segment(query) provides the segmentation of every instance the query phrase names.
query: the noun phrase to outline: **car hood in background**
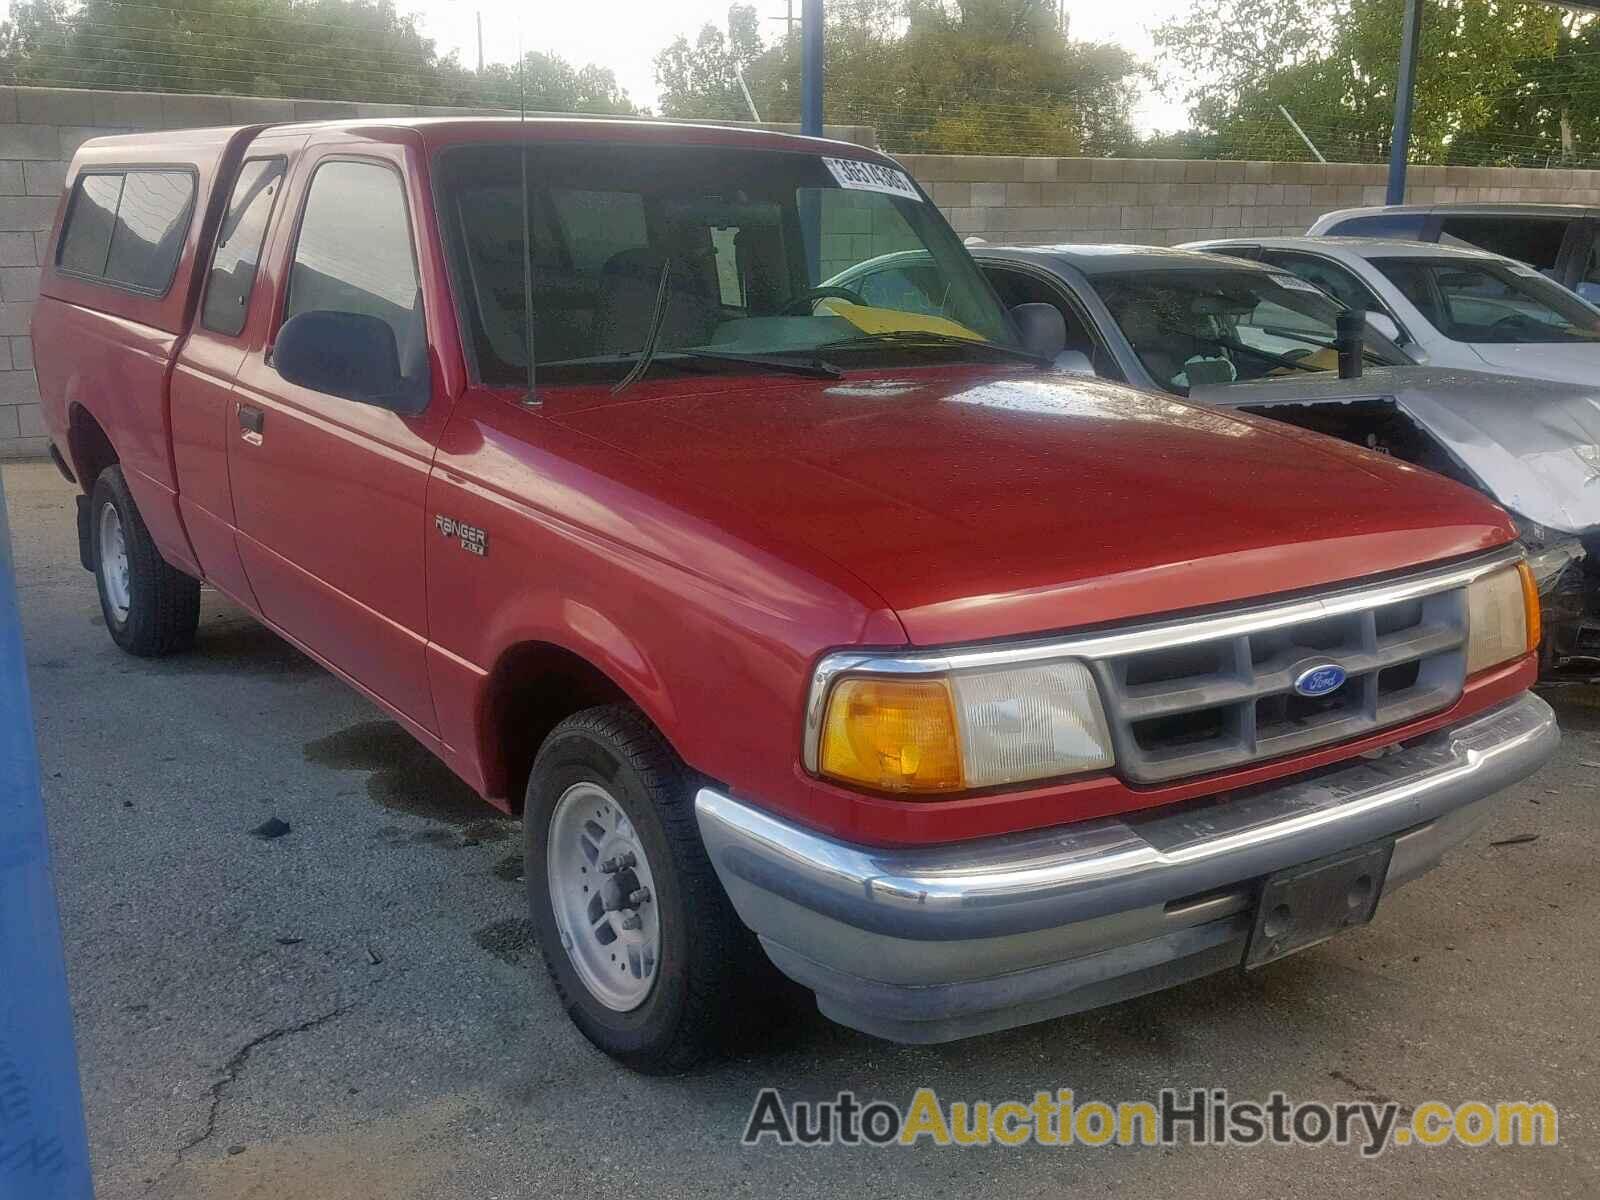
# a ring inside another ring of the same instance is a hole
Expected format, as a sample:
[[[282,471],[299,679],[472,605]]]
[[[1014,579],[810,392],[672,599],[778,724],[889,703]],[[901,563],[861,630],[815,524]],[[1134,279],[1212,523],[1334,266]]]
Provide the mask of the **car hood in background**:
[[[1312,588],[1471,553],[1510,540],[1510,522],[1478,494],[1420,469],[1262,418],[1223,412],[1114,384],[1056,375],[928,368],[883,378],[827,382],[778,377],[687,394],[663,385],[546,409],[546,416],[612,448],[614,470],[626,480],[632,461],[649,467],[647,487],[664,496],[679,494],[728,528],[780,552],[786,544],[824,555],[859,579],[898,614],[912,643],[928,645],[1054,630]]]
[[[1591,386],[1452,369],[1394,367],[1368,370],[1360,379],[1342,380],[1333,375],[1285,377],[1193,389],[1192,400],[1229,408],[1389,399],[1431,436],[1501,504],[1529,520],[1572,534],[1600,524],[1600,379]]]
[[[1567,382],[1594,388],[1600,394],[1600,341],[1588,343],[1518,344],[1474,343],[1469,347],[1486,365],[1487,370],[1530,378]]]

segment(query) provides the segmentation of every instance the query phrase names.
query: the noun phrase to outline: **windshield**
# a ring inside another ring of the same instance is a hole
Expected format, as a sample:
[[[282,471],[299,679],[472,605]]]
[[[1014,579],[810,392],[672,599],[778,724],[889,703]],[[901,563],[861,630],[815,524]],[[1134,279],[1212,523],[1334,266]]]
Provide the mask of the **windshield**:
[[[657,323],[656,353],[665,362],[697,350],[711,364],[742,355],[818,356],[852,366],[906,362],[908,355],[982,355],[981,341],[1015,348],[1014,328],[993,293],[935,207],[923,200],[903,173],[880,165],[808,154],[717,147],[587,143],[529,147],[527,220],[532,234],[533,345],[540,382],[619,379],[628,371]],[[515,387],[527,378],[521,171],[518,146],[500,144],[450,149],[440,156],[439,204],[453,275],[480,379]],[[866,262],[898,255],[916,257],[915,286],[900,288],[829,282]]]
[[[1341,307],[1313,285],[1292,276],[1245,269],[1219,268],[1122,272],[1092,276],[1099,293],[1146,370],[1165,388],[1185,394],[1193,387],[1337,369],[1336,323]],[[1370,328],[1366,336],[1365,359],[1372,364],[1393,365],[1409,361]]]
[[[1509,263],[1426,260],[1374,259],[1373,264],[1442,336],[1455,342],[1487,344],[1592,342],[1600,339],[1600,313],[1532,268]]]

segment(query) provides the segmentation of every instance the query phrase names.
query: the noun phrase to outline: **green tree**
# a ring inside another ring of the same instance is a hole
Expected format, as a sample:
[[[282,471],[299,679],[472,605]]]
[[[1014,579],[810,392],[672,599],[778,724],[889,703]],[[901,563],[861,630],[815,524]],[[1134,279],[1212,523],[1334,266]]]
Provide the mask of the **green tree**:
[[[633,115],[640,112],[617,81],[612,70],[590,64],[578,69],[558,55],[539,52],[526,52],[520,65],[489,64],[475,82],[477,102],[497,107],[548,112]]]
[[[518,106],[524,83],[516,68],[492,67],[479,74],[465,70],[454,55],[439,56],[433,41],[420,33],[415,16],[400,12],[392,0],[166,0],[161,6],[109,0],[16,0],[0,29],[0,70],[8,82],[32,85],[458,105]],[[562,111],[631,113],[636,110],[608,68],[575,67],[554,55],[529,53],[524,64],[530,106]]]
[[[1212,138],[1216,152],[1229,156],[1308,158],[1308,154],[1276,109],[1287,106],[1330,159],[1373,160],[1388,154],[1394,106],[1403,0],[1335,0],[1331,5],[1285,0],[1202,0],[1188,16],[1167,23],[1155,32],[1158,49],[1169,73],[1191,82],[1181,85],[1197,129]],[[1600,36],[1593,19],[1545,5],[1514,0],[1427,0],[1419,59],[1412,155],[1416,161],[1491,163],[1538,162],[1600,150]]]
[[[1121,47],[1073,41],[1060,32],[1055,0],[832,0],[825,32],[826,80],[824,107],[828,122],[874,125],[884,146],[897,151],[959,151],[989,153],[1065,154],[1114,152],[1134,141],[1127,114],[1144,68]],[[792,121],[799,117],[801,90],[799,37],[791,35],[763,50],[755,36],[754,8],[734,5],[727,32],[706,25],[692,43],[681,35],[655,59],[664,113],[680,117],[738,118],[748,115],[733,68],[739,67],[764,120]]]

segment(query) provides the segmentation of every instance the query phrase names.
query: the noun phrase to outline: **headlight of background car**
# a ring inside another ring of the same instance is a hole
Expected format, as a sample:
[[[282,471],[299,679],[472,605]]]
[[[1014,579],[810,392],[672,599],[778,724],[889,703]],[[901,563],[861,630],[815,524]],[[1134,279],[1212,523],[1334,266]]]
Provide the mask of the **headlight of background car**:
[[[1537,647],[1540,639],[1540,614],[1538,593],[1532,573],[1526,561],[1481,577],[1467,587],[1467,598],[1469,634],[1466,670],[1470,674],[1517,658]]]
[[[1115,762],[1099,695],[1089,671],[1080,662],[1067,662],[913,678],[857,677],[840,680],[828,696],[817,755],[818,770],[827,777],[895,793],[942,793],[981,788],[1107,768]]]

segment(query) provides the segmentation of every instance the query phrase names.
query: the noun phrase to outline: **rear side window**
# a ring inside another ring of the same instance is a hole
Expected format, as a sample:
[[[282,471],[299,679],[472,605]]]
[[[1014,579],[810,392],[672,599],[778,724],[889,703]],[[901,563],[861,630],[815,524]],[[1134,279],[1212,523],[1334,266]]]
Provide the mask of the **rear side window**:
[[[188,228],[194,200],[194,176],[180,170],[138,170],[81,174],[76,184],[57,258],[59,269],[87,278],[152,295],[162,295],[170,286]]]
[[[266,232],[285,171],[285,159],[248,160],[241,168],[218,241],[206,287],[201,319],[203,327],[232,337],[242,330]]]
[[[1554,272],[1570,221],[1566,219],[1526,218],[1499,216],[1463,216],[1444,218],[1439,243],[1483,249],[1520,261],[1542,271]]]
[[[123,176],[115,175],[81,175],[76,185],[57,263],[64,270],[83,275],[100,276],[104,273],[114,222],[123,184]]]
[[[567,242],[573,265],[580,270],[599,270],[615,253],[646,246],[650,240],[645,223],[644,198],[639,193],[553,188],[549,193]]]
[[[1325,260],[1294,254],[1280,254],[1264,250],[1262,257],[1263,261],[1286,270],[1334,297],[1345,307],[1357,312],[1384,312],[1382,304],[1366,285],[1347,269]]]
[[[1352,236],[1409,240],[1421,240],[1427,214],[1415,213],[1382,213],[1354,217],[1335,223],[1324,232],[1331,236]]]

